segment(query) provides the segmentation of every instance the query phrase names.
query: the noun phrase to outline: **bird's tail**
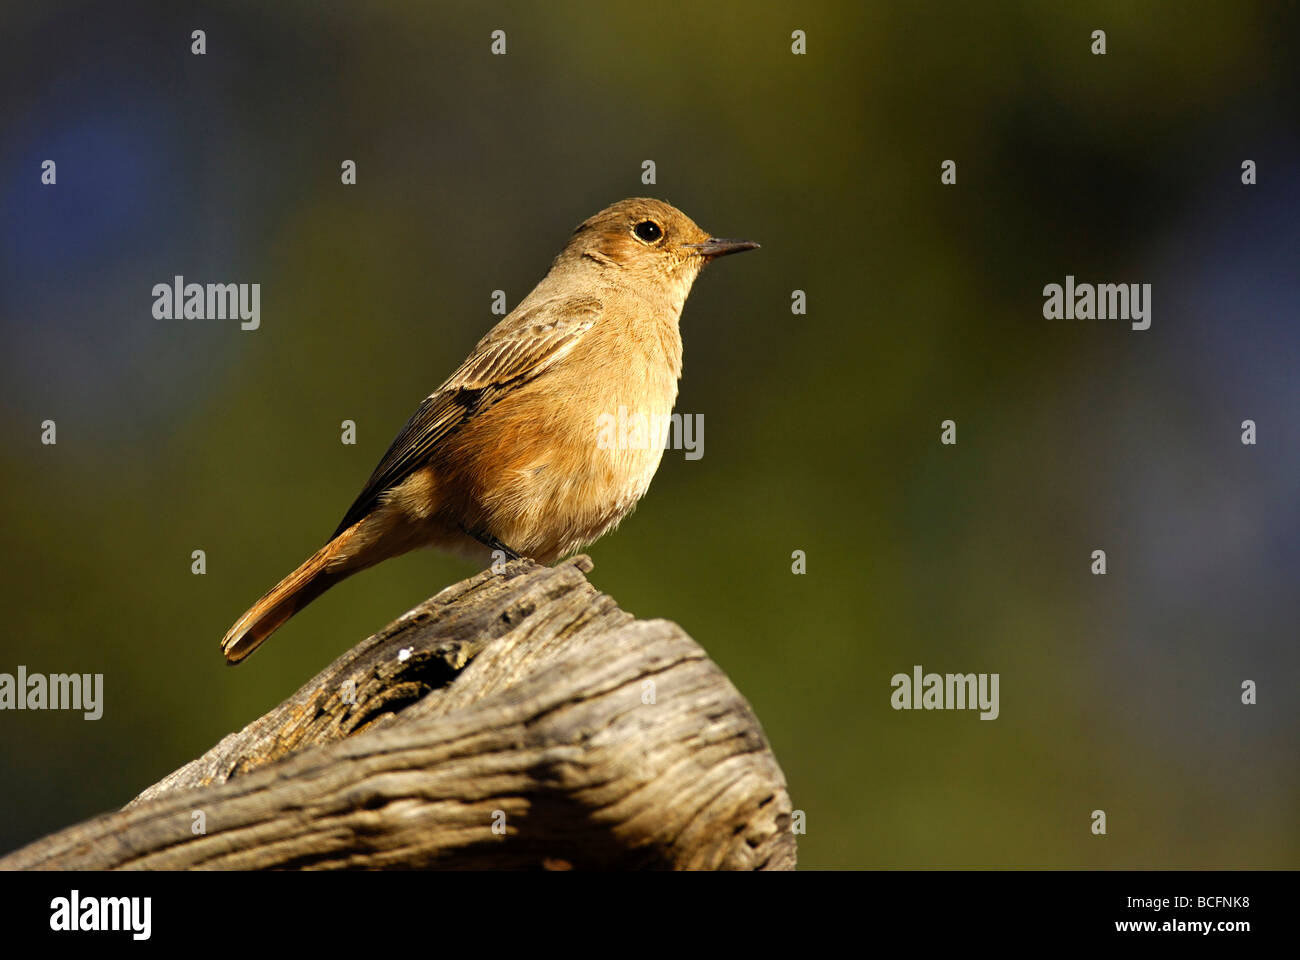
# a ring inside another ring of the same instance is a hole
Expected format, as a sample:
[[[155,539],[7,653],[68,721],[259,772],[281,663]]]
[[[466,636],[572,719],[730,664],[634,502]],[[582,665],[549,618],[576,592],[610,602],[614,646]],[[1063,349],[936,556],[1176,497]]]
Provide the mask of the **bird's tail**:
[[[248,656],[273,633],[296,613],[331,587],[361,567],[338,563],[355,526],[329,542],[268,592],[235,622],[221,642],[222,650],[229,664],[238,663]],[[333,559],[336,568],[328,569]]]

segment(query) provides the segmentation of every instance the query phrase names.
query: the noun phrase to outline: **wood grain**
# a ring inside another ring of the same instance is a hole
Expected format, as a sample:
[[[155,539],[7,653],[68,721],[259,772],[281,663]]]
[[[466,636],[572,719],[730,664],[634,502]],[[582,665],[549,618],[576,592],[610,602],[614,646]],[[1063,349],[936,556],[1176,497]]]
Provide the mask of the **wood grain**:
[[[347,652],[279,706],[143,792],[124,808],[56,833],[0,859],[0,869],[794,869],[796,852],[785,780],[752,710],[724,674],[678,626],[663,620],[637,621],[586,581],[591,561],[582,555],[550,568],[518,560],[448,588]],[[194,832],[200,813],[205,832]]]

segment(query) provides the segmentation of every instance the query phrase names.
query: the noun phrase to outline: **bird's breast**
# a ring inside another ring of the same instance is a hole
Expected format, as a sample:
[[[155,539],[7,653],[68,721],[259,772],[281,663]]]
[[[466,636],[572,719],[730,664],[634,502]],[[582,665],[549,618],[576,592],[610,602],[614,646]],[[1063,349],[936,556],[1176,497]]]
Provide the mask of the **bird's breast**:
[[[592,542],[626,515],[646,492],[662,458],[666,442],[673,432],[672,418],[680,366],[680,344],[674,325],[667,349],[658,335],[631,335],[620,339],[594,329],[563,361],[534,380],[518,387],[476,418],[470,448],[479,461],[474,472],[477,501],[484,514],[484,525],[502,541],[536,559],[550,560]]]

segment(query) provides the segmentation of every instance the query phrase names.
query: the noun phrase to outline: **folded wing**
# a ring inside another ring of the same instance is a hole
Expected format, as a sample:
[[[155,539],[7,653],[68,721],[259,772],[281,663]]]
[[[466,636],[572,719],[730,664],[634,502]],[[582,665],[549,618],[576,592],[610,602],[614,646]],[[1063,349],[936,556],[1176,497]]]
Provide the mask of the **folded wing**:
[[[421,404],[396,437],[332,536],[336,537],[368,513],[380,496],[428,463],[438,444],[477,410],[494,402],[508,389],[537,376],[570,352],[601,316],[602,301],[590,296],[568,296],[549,299],[519,314],[508,317],[481,340],[464,363]]]

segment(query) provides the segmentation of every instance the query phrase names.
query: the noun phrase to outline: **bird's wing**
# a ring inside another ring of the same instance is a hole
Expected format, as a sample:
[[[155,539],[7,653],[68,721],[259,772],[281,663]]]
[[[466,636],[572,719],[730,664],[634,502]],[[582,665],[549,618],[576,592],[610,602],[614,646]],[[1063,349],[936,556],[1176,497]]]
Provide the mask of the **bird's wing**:
[[[399,484],[428,461],[437,444],[476,411],[496,399],[505,388],[533,378],[565,356],[597,321],[603,309],[601,301],[591,296],[565,296],[549,299],[498,325],[481,340],[464,363],[422,403],[400,431],[332,536],[336,536],[362,518],[385,491]]]

